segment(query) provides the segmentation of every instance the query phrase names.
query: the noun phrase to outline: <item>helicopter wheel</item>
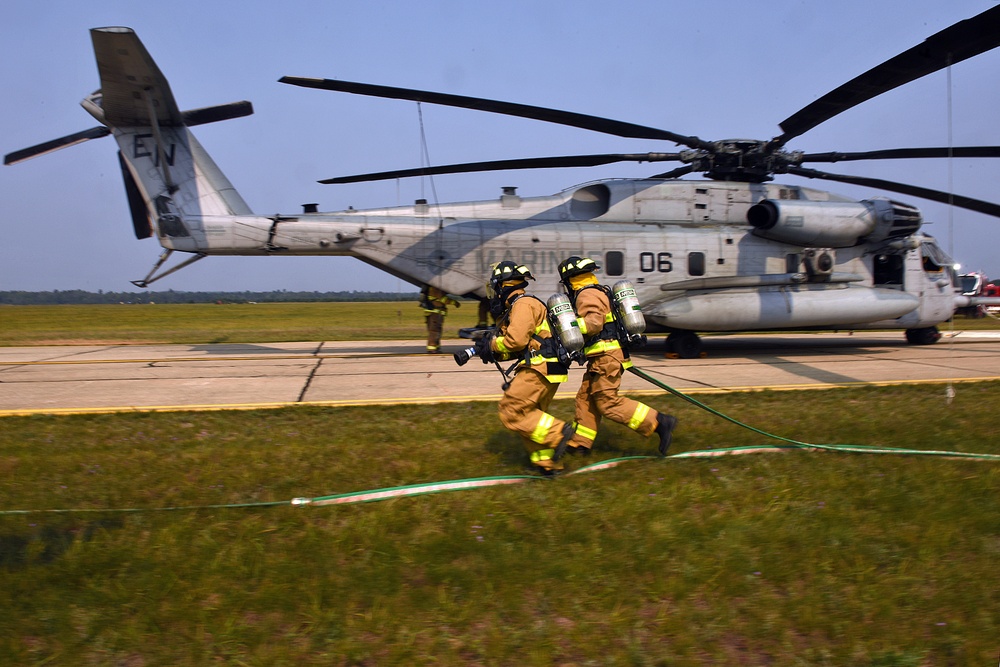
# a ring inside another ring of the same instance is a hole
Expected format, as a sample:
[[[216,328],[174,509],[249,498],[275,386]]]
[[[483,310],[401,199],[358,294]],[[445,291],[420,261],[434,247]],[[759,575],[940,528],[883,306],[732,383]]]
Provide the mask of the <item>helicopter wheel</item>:
[[[689,331],[675,331],[668,336],[667,341],[667,345],[668,351],[677,354],[679,358],[688,359],[698,358],[701,354],[702,344],[700,337],[695,332]]]
[[[905,335],[908,343],[914,345],[929,345],[935,343],[942,337],[937,327],[930,327],[911,329],[906,330]]]

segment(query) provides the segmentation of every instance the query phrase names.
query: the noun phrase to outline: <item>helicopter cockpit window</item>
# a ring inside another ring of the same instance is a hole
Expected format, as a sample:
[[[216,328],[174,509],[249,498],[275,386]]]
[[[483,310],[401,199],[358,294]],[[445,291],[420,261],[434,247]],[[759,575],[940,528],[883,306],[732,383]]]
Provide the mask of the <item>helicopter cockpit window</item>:
[[[939,273],[953,266],[954,262],[936,243],[930,242],[926,242],[921,245],[922,264],[924,272]]]
[[[691,276],[703,276],[705,272],[705,254],[701,252],[691,252],[688,256],[688,274]]]
[[[605,272],[607,276],[620,276],[624,274],[624,254],[619,251],[610,251],[605,254]]]

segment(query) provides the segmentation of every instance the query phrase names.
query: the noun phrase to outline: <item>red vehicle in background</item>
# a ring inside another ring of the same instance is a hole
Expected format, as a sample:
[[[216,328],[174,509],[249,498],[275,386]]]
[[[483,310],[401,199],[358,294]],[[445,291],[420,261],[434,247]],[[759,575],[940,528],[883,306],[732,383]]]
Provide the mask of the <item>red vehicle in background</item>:
[[[985,273],[979,272],[958,275],[958,290],[961,295],[971,297],[1000,297],[1000,286],[991,283]],[[980,318],[1000,311],[1000,306],[971,305],[956,308],[955,314],[973,318]]]

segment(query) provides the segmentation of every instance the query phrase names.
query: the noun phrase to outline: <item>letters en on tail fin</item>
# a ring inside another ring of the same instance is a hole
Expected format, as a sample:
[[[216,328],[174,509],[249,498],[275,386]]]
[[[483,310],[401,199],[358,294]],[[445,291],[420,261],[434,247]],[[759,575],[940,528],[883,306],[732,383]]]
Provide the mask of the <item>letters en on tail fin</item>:
[[[112,134],[119,145],[119,158],[136,238],[147,238],[156,234],[164,248],[192,251],[199,247],[192,235],[201,235],[204,217],[222,215],[252,215],[250,208],[188,129],[192,126],[250,115],[253,111],[251,103],[244,101],[181,112],[177,105],[167,81],[133,30],[125,27],[92,28],[91,33],[101,84],[101,88],[80,103],[102,125],[5,155],[5,164],[13,164],[66,147]]]

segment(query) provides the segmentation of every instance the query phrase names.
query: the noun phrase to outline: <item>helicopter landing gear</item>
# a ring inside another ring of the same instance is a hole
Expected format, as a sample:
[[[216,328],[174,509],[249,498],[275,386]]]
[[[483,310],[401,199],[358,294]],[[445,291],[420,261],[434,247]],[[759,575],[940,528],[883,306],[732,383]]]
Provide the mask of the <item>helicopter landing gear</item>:
[[[936,343],[941,337],[941,334],[936,326],[931,327],[908,329],[905,333],[906,339],[909,344],[916,345],[928,345]]]
[[[700,337],[694,331],[675,331],[668,335],[666,343],[668,354],[676,354],[679,358],[688,359],[699,358],[701,354],[702,344]]]

